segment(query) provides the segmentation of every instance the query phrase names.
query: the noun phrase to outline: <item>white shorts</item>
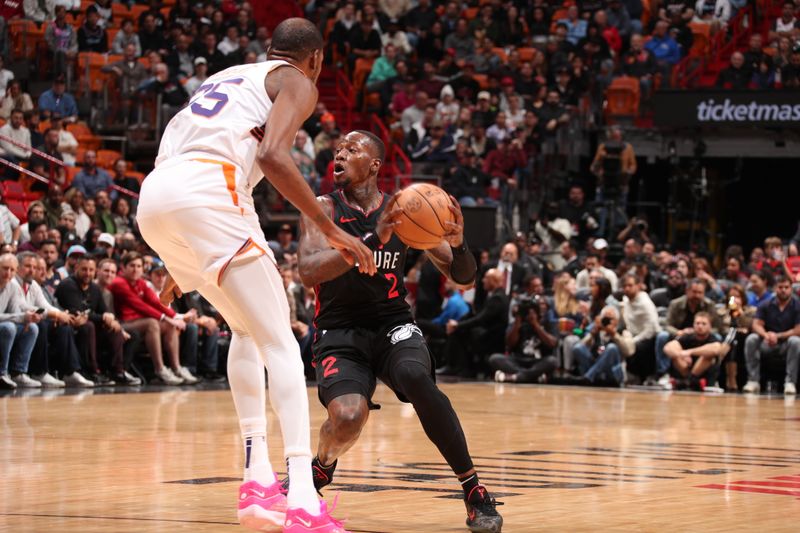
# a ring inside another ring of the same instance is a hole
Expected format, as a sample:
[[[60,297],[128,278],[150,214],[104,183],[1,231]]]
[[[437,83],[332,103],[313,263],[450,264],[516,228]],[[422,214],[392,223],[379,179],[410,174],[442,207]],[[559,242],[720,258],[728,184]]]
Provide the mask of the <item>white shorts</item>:
[[[208,284],[218,285],[220,277],[228,266],[246,258],[265,255],[275,262],[260,225],[251,196],[235,187],[234,166],[228,163],[205,160],[186,160],[161,165],[144,180],[139,201],[137,219],[143,239],[160,257],[182,291],[189,292]],[[198,189],[197,183],[213,184]]]

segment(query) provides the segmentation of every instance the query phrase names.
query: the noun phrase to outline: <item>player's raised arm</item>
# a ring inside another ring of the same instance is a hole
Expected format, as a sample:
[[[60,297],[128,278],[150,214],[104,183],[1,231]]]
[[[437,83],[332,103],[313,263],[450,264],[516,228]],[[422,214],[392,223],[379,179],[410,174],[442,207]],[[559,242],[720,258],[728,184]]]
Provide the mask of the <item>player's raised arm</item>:
[[[463,216],[459,204],[452,195],[450,197],[452,204],[449,209],[454,213],[455,222],[447,221],[448,231],[443,240],[437,247],[425,251],[439,271],[455,283],[467,287],[472,286],[476,277],[477,267],[474,256],[468,249],[463,236]]]
[[[291,146],[298,130],[312,112],[317,100],[317,90],[313,82],[297,69],[288,66],[279,68],[271,73],[266,82],[267,93],[277,94],[265,127],[265,133],[257,154],[257,163],[266,177],[280,193],[301,211],[306,218],[317,226],[333,248],[357,258],[360,272],[374,275],[376,269],[371,251],[357,238],[346,233],[336,226],[333,222],[323,211],[310,188],[303,178],[290,155]]]
[[[304,214],[300,222],[300,235],[298,253],[298,268],[301,279],[306,286],[315,286],[336,278],[353,267],[354,258],[346,252],[342,253],[332,248],[318,226],[310,221]],[[318,201],[324,210],[332,210],[331,200],[321,196]]]

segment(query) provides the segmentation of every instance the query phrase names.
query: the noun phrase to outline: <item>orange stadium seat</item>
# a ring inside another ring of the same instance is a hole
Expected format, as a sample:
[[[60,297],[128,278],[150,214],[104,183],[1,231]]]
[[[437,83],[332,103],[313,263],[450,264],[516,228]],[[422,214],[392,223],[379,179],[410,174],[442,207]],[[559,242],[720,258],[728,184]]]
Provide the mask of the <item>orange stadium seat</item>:
[[[108,49],[111,50],[112,45],[117,34],[120,30],[119,27],[115,27],[117,28],[107,28],[106,32],[107,36]]]
[[[44,43],[44,37],[46,26],[44,23],[40,29],[33,21],[24,19],[13,19],[8,22],[8,27],[11,43],[11,50],[12,54],[15,59],[31,59],[35,58],[40,44]]]
[[[522,47],[517,49],[518,53],[519,53],[520,61],[532,61],[537,53],[537,49],[532,47]]]
[[[121,3],[111,3],[112,12],[112,16],[116,26],[119,26],[123,18],[130,16],[130,11],[128,8],[127,4]]]
[[[76,166],[66,166],[65,169],[65,188],[69,186],[72,182],[77,174],[82,170],[82,167]]]
[[[102,168],[109,169],[113,168],[114,162],[122,157],[122,154],[118,151],[101,149],[97,151],[97,165]]]
[[[496,54],[500,59],[503,63],[506,63],[508,58],[504,47],[494,47],[493,49],[492,47],[492,52]]]
[[[607,116],[615,116],[619,117],[624,116],[633,117],[637,116],[640,96],[640,90],[639,79],[632,77],[622,76],[613,80],[606,92],[607,105],[606,112]]]
[[[138,4],[132,4],[128,17],[129,15],[133,20],[137,32],[138,30],[138,21],[141,14],[148,10],[150,6]]]
[[[145,174],[140,172],[128,170],[125,175],[127,176],[125,177],[131,177],[135,179],[141,184],[146,176]]]
[[[485,90],[489,88],[489,86],[488,75],[484,74],[476,74],[478,73],[472,75],[475,80],[479,85],[481,89],[481,90]]]
[[[360,58],[356,60],[353,76],[353,84],[356,94],[362,90],[372,69],[375,59],[366,59]]]
[[[67,124],[66,129],[74,135],[80,146],[85,147],[83,148],[96,150],[100,148],[101,144],[101,139],[93,133],[85,122],[78,122],[71,124]]]
[[[689,52],[689,56],[695,57],[708,55],[710,47],[710,38],[711,26],[710,24],[695,22],[690,22],[689,25],[693,35],[693,41],[692,46]]]

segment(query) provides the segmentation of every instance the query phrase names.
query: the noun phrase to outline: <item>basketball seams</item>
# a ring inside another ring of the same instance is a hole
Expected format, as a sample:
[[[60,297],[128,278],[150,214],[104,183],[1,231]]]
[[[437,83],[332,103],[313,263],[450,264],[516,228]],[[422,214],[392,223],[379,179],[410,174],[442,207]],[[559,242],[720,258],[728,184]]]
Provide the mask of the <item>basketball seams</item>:
[[[429,234],[438,239],[441,239],[441,237],[433,233],[421,225],[412,218],[403,210],[403,217],[414,224],[415,225],[423,231]]]
[[[443,223],[440,218],[437,210],[427,198],[416,188],[411,189],[417,194],[428,204],[436,219],[443,231],[443,234],[447,233],[447,228],[445,228]]]

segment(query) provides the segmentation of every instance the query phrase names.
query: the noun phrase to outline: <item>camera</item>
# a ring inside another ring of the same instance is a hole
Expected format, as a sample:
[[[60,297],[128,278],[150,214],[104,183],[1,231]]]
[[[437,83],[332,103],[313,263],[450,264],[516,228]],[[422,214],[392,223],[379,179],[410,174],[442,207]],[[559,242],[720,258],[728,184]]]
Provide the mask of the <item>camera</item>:
[[[533,297],[521,297],[518,301],[515,315],[522,318],[526,318],[531,309],[538,311],[539,296],[537,295]]]
[[[610,317],[602,317],[601,320],[601,324],[603,327],[607,327],[611,324],[612,320]]]

